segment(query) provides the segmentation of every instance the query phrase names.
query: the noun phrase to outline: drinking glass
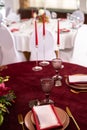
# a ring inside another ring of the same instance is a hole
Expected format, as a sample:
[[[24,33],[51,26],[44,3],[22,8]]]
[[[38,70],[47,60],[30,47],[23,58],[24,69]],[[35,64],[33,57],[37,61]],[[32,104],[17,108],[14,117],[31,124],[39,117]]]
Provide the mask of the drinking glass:
[[[48,97],[50,97],[50,93],[54,85],[54,80],[51,78],[42,78],[41,81],[41,85],[42,89],[45,94],[45,98],[42,102],[42,104],[50,104],[55,103]]]
[[[62,67],[62,60],[60,58],[56,58],[52,60],[52,65],[55,70],[56,74],[52,77],[54,80],[55,81],[59,81],[60,82],[62,78],[62,76],[60,76],[59,72]],[[56,86],[60,86],[60,84],[56,84]]]

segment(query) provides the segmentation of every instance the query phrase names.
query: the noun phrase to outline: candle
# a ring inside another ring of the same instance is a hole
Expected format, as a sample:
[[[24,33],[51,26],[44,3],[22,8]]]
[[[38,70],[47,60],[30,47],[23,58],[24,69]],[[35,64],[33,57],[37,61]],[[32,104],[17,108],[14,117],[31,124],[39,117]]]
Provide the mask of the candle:
[[[43,16],[43,36],[45,36],[45,13]]]
[[[38,39],[37,28],[37,23],[35,19],[35,43],[37,47],[38,43]]]
[[[60,42],[60,34],[59,23],[59,19],[58,22],[58,28],[57,32],[58,30],[57,37],[57,43],[59,46]]]

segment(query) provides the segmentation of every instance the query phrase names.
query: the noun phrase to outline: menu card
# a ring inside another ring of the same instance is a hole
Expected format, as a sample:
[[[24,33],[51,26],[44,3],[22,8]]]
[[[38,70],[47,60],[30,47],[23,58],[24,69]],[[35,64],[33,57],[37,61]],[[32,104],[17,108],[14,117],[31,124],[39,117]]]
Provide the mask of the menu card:
[[[69,75],[68,79],[69,77],[69,83],[87,83],[87,75]]]
[[[61,122],[59,118],[57,113],[56,113],[54,105],[43,105],[41,106],[34,106],[32,110],[35,122],[37,129],[38,130],[46,129],[57,128],[62,128],[63,127]]]

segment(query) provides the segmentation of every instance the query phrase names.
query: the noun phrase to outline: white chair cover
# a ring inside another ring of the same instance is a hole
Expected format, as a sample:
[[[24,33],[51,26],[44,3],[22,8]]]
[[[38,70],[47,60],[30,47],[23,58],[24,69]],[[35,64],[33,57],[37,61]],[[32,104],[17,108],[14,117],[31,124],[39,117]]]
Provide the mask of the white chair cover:
[[[13,36],[9,29],[8,30],[7,26],[2,23],[0,27],[0,45],[2,56],[2,62],[0,64],[3,65],[4,65],[17,62],[26,61],[26,59],[23,54],[17,51],[15,47],[15,44]]]
[[[38,60],[44,60],[44,46],[45,48],[45,60],[51,60],[56,57],[55,51],[54,48],[54,40],[51,32],[47,30],[46,29],[46,34],[44,39],[43,36],[43,31],[42,33],[43,28],[42,27],[38,29]],[[31,55],[30,59],[31,61],[36,60],[37,60],[36,53],[35,38],[35,32],[33,32],[30,38],[30,47]]]
[[[6,10],[6,16],[5,14],[6,18],[12,11],[12,8],[11,7],[7,7]]]
[[[76,17],[74,18],[77,18],[80,22],[84,23],[85,17],[84,19],[84,14],[81,10],[77,10],[73,12],[72,15]]]
[[[53,19],[57,19],[57,13],[56,12],[52,12],[51,15],[52,20]]]
[[[81,10],[77,10],[75,11],[70,15],[70,19],[72,22],[72,27],[74,28],[78,28],[82,26],[85,20],[85,18],[84,14]]]
[[[78,29],[78,32],[76,36],[74,47],[73,54],[70,62],[73,63],[87,67],[87,25],[83,25],[82,27]]]
[[[51,18],[51,14],[49,10],[45,10],[46,17],[47,15],[50,19]]]
[[[19,22],[20,20],[20,15],[12,11],[13,10],[8,8],[7,12],[6,16],[7,14],[6,19],[7,21],[12,22]]]

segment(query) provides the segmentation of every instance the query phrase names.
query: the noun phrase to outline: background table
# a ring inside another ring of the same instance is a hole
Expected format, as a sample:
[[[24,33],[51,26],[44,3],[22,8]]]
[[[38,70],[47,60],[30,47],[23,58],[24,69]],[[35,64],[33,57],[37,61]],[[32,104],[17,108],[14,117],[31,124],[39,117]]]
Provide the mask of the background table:
[[[27,20],[25,19],[24,21],[16,23],[10,25],[9,28],[11,30],[13,30],[13,33],[15,40],[17,50],[22,51],[28,51],[28,52],[30,51],[30,47],[29,43],[30,37],[32,33],[34,30],[34,20],[32,19],[27,19]],[[75,30],[71,29],[72,25],[67,19],[60,19],[60,25],[59,23],[60,29],[66,29],[65,33],[64,30],[61,34],[60,32],[60,49],[64,49],[63,50],[67,48],[72,48],[74,44],[74,40],[77,30]],[[54,38],[54,44],[58,43],[57,42],[57,19],[50,19],[48,23],[45,24],[47,30],[48,30],[53,34]],[[38,22],[38,29],[41,25],[42,27],[42,25],[43,24]],[[69,32],[66,31],[68,30]]]
[[[14,91],[16,95],[16,99],[14,104],[9,108],[10,112],[10,114],[7,114],[6,113],[4,122],[2,126],[0,126],[0,130],[21,130],[21,126],[18,123],[17,117],[18,113],[22,113],[24,117],[30,109],[29,106],[29,101],[33,99],[37,99],[41,100],[44,98],[44,94],[42,91],[40,83],[40,79],[44,77],[50,76],[51,78],[55,73],[55,72],[51,64],[45,67],[43,67],[43,70],[38,72],[34,72],[32,69],[33,66],[35,66],[35,62],[21,62],[23,63],[19,63],[8,65],[8,68],[2,71],[1,74],[3,76],[9,75],[10,77],[10,78],[8,82],[6,82],[6,86],[11,87]],[[63,77],[62,82],[62,86],[57,88],[58,87],[54,87],[51,94],[51,99],[55,102],[55,106],[59,107],[65,110],[66,106],[69,106],[71,110],[81,129],[82,130],[86,130],[87,128],[87,102],[86,97],[87,99],[87,93],[83,93],[75,94],[70,91],[70,88],[66,85],[65,80],[65,75],[76,74],[80,73],[85,74],[87,74],[87,68],[72,64],[66,63],[62,63],[64,64],[64,68],[60,71],[60,73]],[[75,125],[73,123],[71,119],[70,122],[70,123],[66,130],[77,130]],[[25,129],[27,130],[27,128]]]

